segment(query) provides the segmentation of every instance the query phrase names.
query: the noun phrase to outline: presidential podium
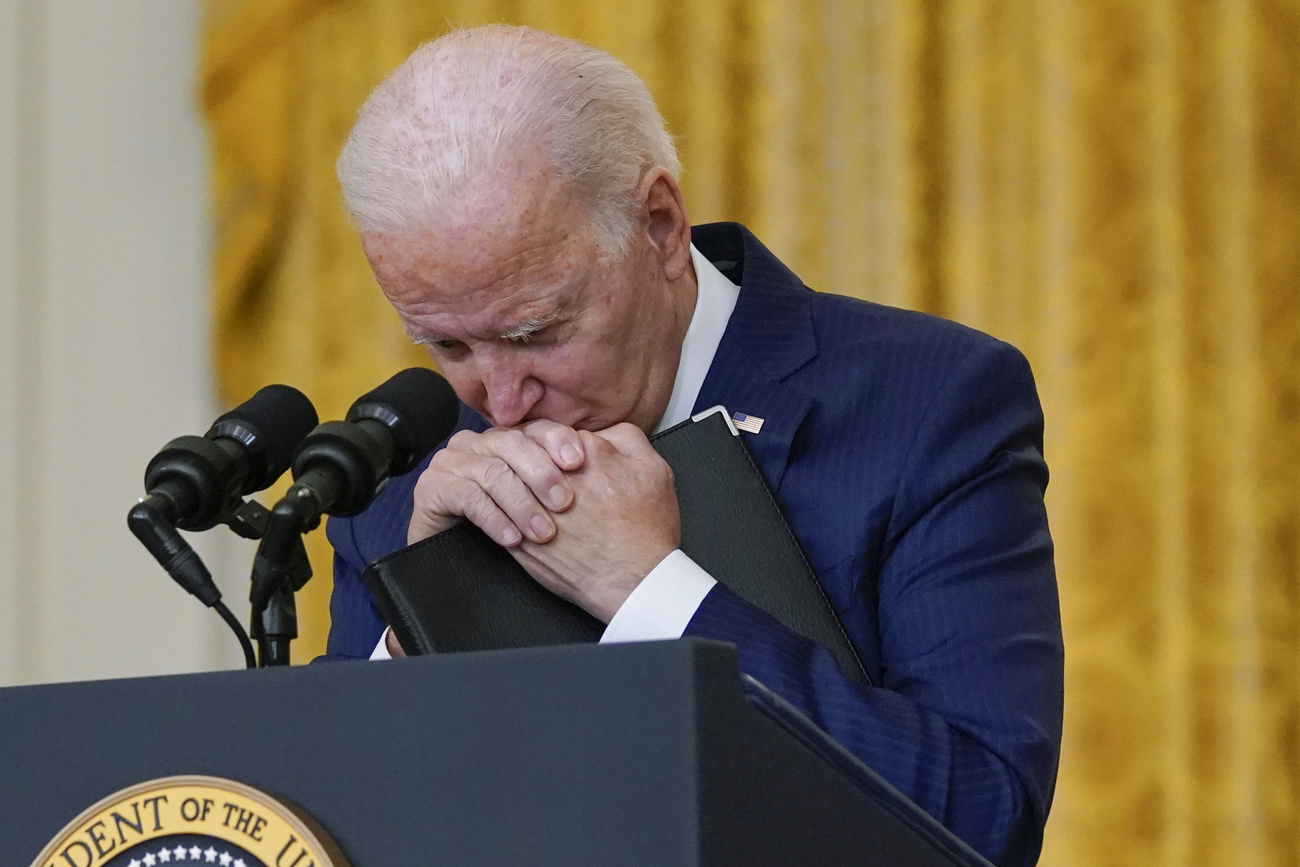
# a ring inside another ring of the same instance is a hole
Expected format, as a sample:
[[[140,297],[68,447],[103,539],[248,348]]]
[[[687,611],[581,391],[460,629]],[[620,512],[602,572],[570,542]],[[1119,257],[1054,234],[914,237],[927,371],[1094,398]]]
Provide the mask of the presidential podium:
[[[357,663],[0,689],[0,865],[29,865],[68,822],[104,796],[147,780],[176,775],[208,775],[238,781],[293,803],[333,839],[351,867],[413,867],[754,865],[978,865],[987,863],[755,682],[743,683],[734,648],[698,639],[610,646],[571,646]]]

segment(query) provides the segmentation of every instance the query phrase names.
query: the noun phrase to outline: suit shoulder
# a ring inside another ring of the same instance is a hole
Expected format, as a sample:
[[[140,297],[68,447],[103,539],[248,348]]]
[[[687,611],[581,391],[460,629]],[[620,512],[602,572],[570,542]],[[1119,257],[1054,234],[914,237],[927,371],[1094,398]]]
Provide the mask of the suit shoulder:
[[[942,375],[968,363],[981,364],[1027,366],[1023,354],[1012,345],[973,328],[934,315],[830,293],[812,292],[812,318],[821,363],[853,365],[876,358],[895,366],[901,364],[931,368],[934,375]]]

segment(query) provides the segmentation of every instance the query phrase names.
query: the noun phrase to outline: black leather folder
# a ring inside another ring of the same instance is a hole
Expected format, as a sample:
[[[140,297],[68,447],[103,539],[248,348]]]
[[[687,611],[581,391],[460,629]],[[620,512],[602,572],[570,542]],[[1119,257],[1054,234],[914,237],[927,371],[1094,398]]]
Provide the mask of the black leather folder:
[[[859,683],[870,683],[867,673],[777,503],[724,408],[717,407],[652,437],[650,442],[672,468],[681,512],[681,549],[726,588],[792,630],[831,650],[844,674]],[[372,562],[362,576],[407,654],[438,653],[598,641],[605,624],[538,585],[511,556],[468,521]]]

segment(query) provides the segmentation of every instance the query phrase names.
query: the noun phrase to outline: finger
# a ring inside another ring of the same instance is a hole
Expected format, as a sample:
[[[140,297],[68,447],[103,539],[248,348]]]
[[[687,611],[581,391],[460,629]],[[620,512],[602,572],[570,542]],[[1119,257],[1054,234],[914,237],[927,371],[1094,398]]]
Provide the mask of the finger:
[[[577,470],[582,464],[584,459],[584,450],[579,432],[565,425],[547,420],[534,420],[520,428],[528,437],[537,443],[549,454],[556,465],[567,471]]]
[[[529,489],[538,502],[553,512],[564,512],[573,503],[573,491],[566,478],[566,469],[556,463],[555,455],[524,429],[499,429],[488,432],[473,446],[483,454],[503,459]],[[561,439],[566,444],[580,446],[576,431],[548,422],[546,426],[539,426],[538,436],[549,438],[556,452],[561,451]],[[579,458],[574,467],[582,465]]]
[[[442,466],[453,472],[460,472],[457,468],[469,455],[503,459],[530,490],[537,502],[552,512],[564,512],[573,502],[573,492],[566,480],[564,471],[545,448],[520,429],[493,429],[482,433],[462,431],[451,438],[446,448],[435,456],[430,466]],[[576,432],[550,422],[546,424],[567,430],[576,443]]]
[[[407,544],[412,544],[439,533],[464,519],[459,511],[449,511],[443,506],[440,491],[447,483],[446,478],[447,474],[440,466],[455,457],[448,449],[435,455],[431,463],[419,476],[413,494],[413,511],[408,523]]]
[[[499,528],[505,535],[497,541],[510,547],[520,541],[511,531],[512,527],[525,537],[538,542],[548,541],[555,534],[555,526],[547,509],[504,458],[497,456],[477,456],[477,463],[471,467],[467,461],[465,480],[471,485],[457,490],[467,507],[466,517],[493,535],[492,531]],[[503,514],[511,527],[501,527],[499,521]],[[474,486],[482,493],[482,497],[477,495]]]
[[[598,457],[603,459],[602,451],[607,450],[614,456],[640,468],[638,472],[644,482],[659,479],[672,486],[673,480],[672,469],[666,461],[652,446],[642,430],[631,424],[623,423],[592,434],[593,439],[588,451],[592,456],[591,462],[595,463]]]
[[[605,432],[591,432],[583,430],[578,432],[584,449],[584,463],[589,466],[595,463],[601,458],[619,454],[618,448],[602,434]]]
[[[407,655],[401,646],[391,628],[386,631],[385,638],[385,644],[390,656],[394,658],[399,658]]]
[[[411,545],[437,534],[460,522],[461,516],[450,517],[443,514],[436,514],[420,508],[417,502],[408,525],[407,544]]]
[[[525,536],[533,541],[540,542],[548,541],[555,534],[555,525],[545,504],[539,501],[534,489],[525,482],[505,458],[497,456],[483,458],[483,464],[474,479]],[[556,484],[543,483],[541,487],[549,498],[557,498],[567,507],[572,498],[572,492],[557,480]],[[560,495],[555,494],[556,487],[564,489]],[[559,472],[552,465],[551,472]],[[535,472],[545,472],[534,467]]]
[[[595,436],[608,443],[620,452],[629,456],[644,456],[647,451],[654,452],[653,447],[642,430],[634,425],[624,422],[601,431],[593,432]]]
[[[517,545],[527,533],[537,537],[539,531],[549,530],[553,536],[553,524],[528,490],[501,459],[464,452],[444,459],[438,472],[428,472],[417,482],[412,517],[408,529],[408,542],[412,543],[440,531],[448,525],[447,516],[463,517],[479,527],[498,544],[508,547]],[[533,518],[543,516],[543,522],[534,529]]]

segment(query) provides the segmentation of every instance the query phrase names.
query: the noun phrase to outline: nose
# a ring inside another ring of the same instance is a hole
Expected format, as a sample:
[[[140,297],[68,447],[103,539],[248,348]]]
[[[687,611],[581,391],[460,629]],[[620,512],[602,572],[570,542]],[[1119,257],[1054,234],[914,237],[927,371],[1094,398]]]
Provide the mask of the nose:
[[[535,378],[519,355],[506,348],[477,352],[478,370],[484,394],[484,402],[487,415],[494,425],[501,427],[511,427],[525,420],[541,398],[544,390],[541,383]]]

